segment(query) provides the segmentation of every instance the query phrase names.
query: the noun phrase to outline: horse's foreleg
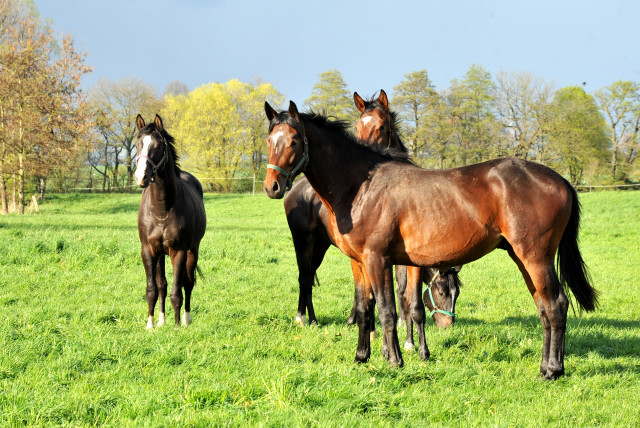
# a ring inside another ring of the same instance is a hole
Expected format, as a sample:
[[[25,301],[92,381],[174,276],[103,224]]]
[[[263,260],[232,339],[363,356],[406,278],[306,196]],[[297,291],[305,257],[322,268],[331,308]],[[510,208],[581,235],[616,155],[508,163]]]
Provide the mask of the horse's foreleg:
[[[156,265],[156,272],[155,276],[158,289],[158,297],[160,305],[159,310],[159,317],[157,325],[159,327],[165,325],[165,302],[167,294],[167,282],[165,272],[165,256],[163,255],[158,257]]]
[[[143,244],[142,247],[141,254],[146,276],[146,299],[148,306],[148,319],[146,328],[151,330],[154,326],[154,313],[155,307],[158,297],[158,290],[155,279],[156,275],[156,261],[147,245]]]
[[[184,312],[182,318],[182,325],[190,325],[192,321],[190,304],[192,292],[196,281],[196,271],[198,259],[198,248],[196,248],[187,252],[186,267],[186,280],[184,284],[185,293],[184,308]]]
[[[373,290],[383,330],[383,335],[384,343],[387,348],[383,355],[388,358],[390,366],[402,366],[403,362],[397,334],[397,315],[391,262],[380,256],[370,255],[366,259],[364,264],[365,270],[365,275]]]
[[[427,360],[431,356],[426,343],[425,330],[426,314],[424,305],[422,301],[422,273],[426,270],[423,268],[411,267],[407,267],[408,273],[408,288],[411,284],[411,292],[409,296],[410,301],[406,301],[406,306],[410,309],[406,311],[410,314],[411,321],[407,316],[407,325],[415,323],[418,332],[419,340],[419,354],[422,360]],[[413,345],[413,334],[411,337],[411,345]]]
[[[359,329],[358,343],[355,362],[363,363],[369,360],[371,352],[370,341],[371,318],[373,318],[373,295],[370,284],[366,283],[362,265],[354,260],[351,260],[351,263],[355,286],[355,303],[356,317]]]
[[[171,258],[173,269],[173,284],[170,296],[171,301],[174,312],[175,324],[177,328],[180,324],[180,314],[183,301],[182,286],[183,288],[186,277],[186,251],[181,250],[179,251],[172,251]]]

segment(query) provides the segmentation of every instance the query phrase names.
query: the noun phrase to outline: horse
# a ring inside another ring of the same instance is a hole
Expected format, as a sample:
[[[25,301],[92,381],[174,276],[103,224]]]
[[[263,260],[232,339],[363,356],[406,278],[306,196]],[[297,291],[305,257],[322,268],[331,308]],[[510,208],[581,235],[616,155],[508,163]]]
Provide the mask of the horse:
[[[403,366],[396,328],[397,317],[391,271],[394,264],[436,267],[458,266],[476,260],[497,248],[505,249],[519,269],[536,305],[543,327],[543,344],[540,374],[549,380],[564,375],[564,350],[567,312],[569,303],[565,290],[572,292],[581,310],[594,311],[598,302],[598,293],[589,282],[589,275],[577,243],[580,215],[580,205],[575,190],[566,179],[544,165],[518,158],[501,158],[463,167],[444,170],[426,170],[415,165],[405,156],[391,150],[377,152],[358,143],[346,130],[346,125],[313,113],[300,113],[292,100],[287,111],[277,112],[265,101],[265,111],[269,124],[269,163],[279,169],[268,169],[264,182],[265,191],[270,199],[282,198],[287,182],[302,172],[327,208],[332,229],[337,231],[336,246],[350,257],[354,273],[360,276],[356,293],[359,334],[355,361],[364,363],[371,357],[370,330],[374,297],[383,331],[382,353],[391,366]],[[553,264],[557,254],[558,273]]]
[[[284,198],[284,206],[288,224],[292,235],[298,268],[299,296],[296,322],[301,325],[305,325],[305,316],[308,312],[310,325],[317,325],[312,299],[312,288],[316,272],[322,261],[326,252],[331,245],[335,245],[328,228],[328,213],[304,176],[292,188]],[[392,147],[407,153],[406,148],[400,139],[397,130],[397,118],[394,112],[389,112],[386,94],[382,89],[377,101],[364,101],[358,94],[354,92],[354,102],[359,109],[361,105],[366,107],[360,110],[363,114],[356,125],[359,135],[366,130],[368,138],[358,138],[364,143],[376,146],[380,149],[384,147]],[[436,279],[430,285],[437,290],[436,294],[439,306],[449,308],[453,314],[460,283],[455,270],[443,270],[437,277],[435,268],[432,274]],[[404,294],[407,282],[406,266],[397,266],[396,271],[399,295]],[[446,327],[454,321],[454,316],[442,317],[443,312],[434,312],[432,317],[438,327]],[[371,115],[373,108],[383,108],[386,117],[381,120],[367,120],[364,114]],[[405,348],[414,348],[412,331],[408,329]],[[355,323],[355,300],[347,324]],[[404,313],[402,303],[399,312]],[[372,131],[377,131],[379,135],[374,135]],[[385,123],[388,131],[384,132]],[[377,129],[371,130],[374,125]]]
[[[424,301],[430,306],[430,314],[438,327],[445,328],[455,323],[455,305],[461,284],[458,276],[461,266],[449,269],[422,268],[414,266],[395,265],[399,304],[398,307],[399,325],[401,320],[405,320],[407,328],[404,349],[409,350],[414,349],[413,332],[413,324],[416,324],[421,343],[426,343],[424,336],[425,313],[424,306],[418,298],[413,297],[422,294],[422,282],[428,287],[423,296]],[[377,99],[364,100],[355,91],[354,96],[354,102],[361,115],[356,125],[357,138],[378,145],[378,149],[389,148],[395,148],[404,153],[409,152],[400,139],[398,119],[397,114],[389,109],[387,94],[381,89]],[[355,320],[356,307],[355,303],[349,319]],[[433,288],[437,291],[434,298]],[[427,291],[429,296],[427,301]]]
[[[148,308],[147,330],[154,328],[154,311],[156,303],[160,298],[160,310],[157,326],[165,325],[165,300],[167,293],[167,281],[165,275],[165,255],[169,255],[173,268],[173,283],[170,298],[174,311],[176,329],[180,324],[180,314],[183,301],[182,289],[184,288],[184,304],[185,308],[182,320],[183,325],[191,325],[191,295],[196,279],[199,245],[205,233],[206,221],[202,186],[194,176],[180,169],[173,137],[165,130],[160,116],[156,115],[154,122],[147,125],[141,115],[137,115],[136,122],[138,130],[136,145],[137,152],[135,176],[137,184],[144,189],[138,213],[138,229],[141,246],[141,254],[146,276],[146,297]]]

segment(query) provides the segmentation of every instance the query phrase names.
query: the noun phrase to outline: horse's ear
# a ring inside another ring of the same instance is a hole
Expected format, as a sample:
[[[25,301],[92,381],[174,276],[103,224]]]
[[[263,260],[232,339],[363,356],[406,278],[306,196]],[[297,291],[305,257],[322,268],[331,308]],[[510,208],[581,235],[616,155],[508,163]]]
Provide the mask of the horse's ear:
[[[299,115],[298,110],[296,104],[292,101],[290,99],[290,103],[288,111],[289,115],[296,120],[299,120]]]
[[[144,120],[140,114],[138,114],[136,118],[136,125],[138,129],[142,129],[145,125],[145,121]]]
[[[161,117],[157,114],[156,113],[154,122],[158,130],[161,131],[163,130],[163,125]]]
[[[264,107],[267,118],[270,122],[277,116],[277,112],[274,110],[266,100],[265,103]]]
[[[378,98],[378,102],[383,106],[384,110],[388,112],[388,100],[386,92],[382,89],[381,88],[380,93]]]
[[[354,102],[357,108],[361,113],[365,110],[366,106],[364,101],[359,95],[357,92],[354,92],[353,98],[354,100]]]

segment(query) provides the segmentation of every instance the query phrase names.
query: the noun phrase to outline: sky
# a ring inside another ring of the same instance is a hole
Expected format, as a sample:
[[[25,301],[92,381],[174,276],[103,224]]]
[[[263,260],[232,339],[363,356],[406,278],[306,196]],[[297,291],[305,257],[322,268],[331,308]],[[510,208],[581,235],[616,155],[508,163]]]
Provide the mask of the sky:
[[[155,87],[160,95],[171,81],[180,80],[192,90],[204,84],[238,79],[244,82],[266,81],[300,106],[310,95],[320,73],[332,69],[340,71],[350,90],[367,97],[384,88],[390,96],[407,73],[426,69],[437,90],[449,88],[451,79],[461,79],[472,64],[480,64],[495,77],[500,72],[527,72],[554,83],[556,88],[586,83],[588,93],[620,80],[640,81],[640,0],[539,0],[535,1],[507,0],[483,1],[441,0],[393,1],[309,0],[278,1],[204,0],[35,0],[42,19],[49,18],[56,33],[71,35],[80,51],[88,52],[87,61],[95,70],[83,83],[86,89],[99,80],[136,77]]]

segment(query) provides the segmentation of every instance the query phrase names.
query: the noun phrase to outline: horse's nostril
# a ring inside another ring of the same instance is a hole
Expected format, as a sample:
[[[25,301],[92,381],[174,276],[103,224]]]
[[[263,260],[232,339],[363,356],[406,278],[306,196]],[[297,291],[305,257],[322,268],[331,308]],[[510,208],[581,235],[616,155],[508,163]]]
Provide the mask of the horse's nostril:
[[[279,185],[277,181],[274,181],[272,188],[272,192],[275,193],[277,193],[279,190]]]

